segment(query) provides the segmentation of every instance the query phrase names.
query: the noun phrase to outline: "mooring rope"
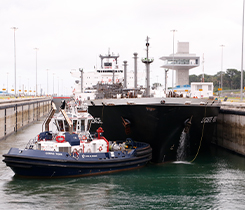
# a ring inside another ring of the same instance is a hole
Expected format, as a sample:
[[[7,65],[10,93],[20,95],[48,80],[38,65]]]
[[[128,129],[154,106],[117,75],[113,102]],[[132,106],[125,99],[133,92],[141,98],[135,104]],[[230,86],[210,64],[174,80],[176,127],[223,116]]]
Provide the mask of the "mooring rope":
[[[101,121],[103,122],[103,115],[104,107],[104,103],[101,104],[103,104],[102,111],[102,117]]]
[[[204,128],[206,115],[206,111],[207,105],[205,107],[204,120],[203,124],[202,133],[199,145],[199,147],[195,156],[193,159],[193,160],[190,161],[190,163],[194,162],[199,153],[199,149],[200,150],[203,137],[204,132]]]

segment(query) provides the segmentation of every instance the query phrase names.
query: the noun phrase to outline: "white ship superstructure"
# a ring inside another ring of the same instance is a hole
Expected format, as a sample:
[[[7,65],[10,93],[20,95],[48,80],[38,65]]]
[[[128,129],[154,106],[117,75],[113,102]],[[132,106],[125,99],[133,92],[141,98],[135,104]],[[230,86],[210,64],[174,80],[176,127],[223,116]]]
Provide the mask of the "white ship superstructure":
[[[75,93],[79,93],[88,91],[91,92],[93,88],[93,86],[99,83],[104,84],[113,84],[120,83],[124,84],[124,71],[123,67],[119,66],[118,62],[117,58],[118,60],[119,55],[116,55],[108,53],[108,55],[102,56],[104,55],[100,55],[101,61],[100,67],[96,68],[94,68],[94,71],[86,72],[82,70],[78,71],[71,71],[72,76],[76,78],[77,78],[74,90]],[[134,75],[133,71],[129,71],[131,72],[127,72],[127,83],[125,88],[134,88]],[[81,81],[81,77],[83,78]]]

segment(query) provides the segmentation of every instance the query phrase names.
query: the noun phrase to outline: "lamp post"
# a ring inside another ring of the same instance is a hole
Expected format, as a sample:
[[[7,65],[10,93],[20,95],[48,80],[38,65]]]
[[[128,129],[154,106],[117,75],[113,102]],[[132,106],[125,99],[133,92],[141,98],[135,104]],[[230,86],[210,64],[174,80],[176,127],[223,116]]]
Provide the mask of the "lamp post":
[[[242,51],[241,66],[241,94],[240,99],[242,102],[243,98],[243,48],[244,34],[244,0],[243,2],[243,10],[242,25]]]
[[[37,86],[37,51],[40,49],[38,48],[34,48],[35,51],[36,49],[36,95],[35,93],[36,97],[38,95],[37,90],[38,89]]]
[[[170,69],[165,69],[165,93],[167,96],[167,73],[169,70]]]
[[[56,96],[59,96],[59,76],[58,79],[58,95]]]
[[[21,84],[21,76],[19,76],[19,92],[20,94],[22,89]]]
[[[49,70],[47,68],[47,96],[48,94],[48,72]]]
[[[223,47],[226,45],[220,45],[221,49],[221,93],[222,95],[223,85],[223,75],[222,77],[223,73]]]
[[[53,73],[53,96],[54,94],[54,77],[55,73]]]
[[[64,93],[63,80],[62,78],[61,80],[62,90],[60,91],[62,91],[61,95],[65,94]]]
[[[174,33],[178,31],[174,29],[170,31],[173,32],[173,64],[172,77],[172,89],[173,91],[174,81]]]
[[[10,28],[14,30],[14,66],[15,80],[14,78],[15,82],[15,89],[14,87],[15,93],[15,97],[16,95],[16,48],[15,35],[15,31],[19,28],[15,27]]]
[[[7,87],[6,90],[8,94],[8,76],[9,72],[7,72]]]

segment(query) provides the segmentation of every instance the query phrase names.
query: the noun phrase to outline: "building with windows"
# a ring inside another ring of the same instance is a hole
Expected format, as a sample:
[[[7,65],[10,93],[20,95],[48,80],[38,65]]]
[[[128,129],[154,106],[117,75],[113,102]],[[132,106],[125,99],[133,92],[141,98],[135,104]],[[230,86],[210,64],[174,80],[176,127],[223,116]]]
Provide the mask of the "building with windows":
[[[191,85],[191,97],[196,97],[201,98],[206,97],[213,96],[213,83],[211,82],[192,82]]]

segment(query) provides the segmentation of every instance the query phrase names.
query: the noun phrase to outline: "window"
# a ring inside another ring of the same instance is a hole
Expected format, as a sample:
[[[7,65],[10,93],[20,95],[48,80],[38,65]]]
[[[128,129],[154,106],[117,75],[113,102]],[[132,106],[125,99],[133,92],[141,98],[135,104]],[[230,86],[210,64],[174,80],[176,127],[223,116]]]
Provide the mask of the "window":
[[[112,63],[106,62],[105,61],[104,66],[112,66]]]
[[[65,127],[65,131],[69,131],[69,126],[66,120],[64,121]]]
[[[196,88],[196,90],[202,89],[202,85],[197,85]]]
[[[85,121],[83,120],[81,120],[81,131],[84,131],[85,129]]]
[[[58,120],[59,130],[60,131],[64,131],[64,127],[63,122],[62,120]]]
[[[78,120],[73,120],[73,131],[76,131],[77,121]]]
[[[208,91],[212,91],[212,85],[208,85]]]

